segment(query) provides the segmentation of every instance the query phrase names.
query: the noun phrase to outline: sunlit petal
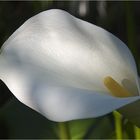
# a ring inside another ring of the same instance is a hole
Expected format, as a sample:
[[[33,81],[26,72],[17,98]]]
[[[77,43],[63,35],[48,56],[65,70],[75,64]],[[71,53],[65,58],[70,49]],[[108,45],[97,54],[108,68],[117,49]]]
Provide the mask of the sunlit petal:
[[[19,61],[24,65],[28,65],[33,64],[42,69],[46,69],[46,71],[50,71],[63,79],[62,81],[67,84],[72,86],[86,89],[97,90],[102,92],[106,90],[103,83],[103,78],[109,75],[115,79],[121,84],[129,88],[134,95],[138,95],[138,90],[136,85],[137,81],[137,75],[135,63],[133,57],[125,44],[123,43],[117,38],[110,33],[99,27],[76,18],[65,12],[61,10],[50,10],[41,13],[31,18],[22,25],[7,41],[3,46],[3,53],[7,59]]]

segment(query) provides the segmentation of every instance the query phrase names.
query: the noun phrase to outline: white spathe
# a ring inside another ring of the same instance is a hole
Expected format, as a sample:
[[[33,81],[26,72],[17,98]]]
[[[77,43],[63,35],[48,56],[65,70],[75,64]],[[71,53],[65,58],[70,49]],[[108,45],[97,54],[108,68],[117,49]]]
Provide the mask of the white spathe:
[[[97,117],[108,113],[123,106],[140,99],[139,92],[139,87],[137,71],[134,59],[126,45],[120,40],[110,33],[99,27],[74,17],[65,11],[56,9],[46,11],[42,12],[26,21],[21,27],[14,32],[4,44],[0,56],[0,77],[16,97],[23,103],[44,115],[46,117],[54,121],[63,121],[86,118]],[[111,76],[120,84],[130,91],[133,97],[122,98],[118,98],[111,96],[103,81],[106,76]]]

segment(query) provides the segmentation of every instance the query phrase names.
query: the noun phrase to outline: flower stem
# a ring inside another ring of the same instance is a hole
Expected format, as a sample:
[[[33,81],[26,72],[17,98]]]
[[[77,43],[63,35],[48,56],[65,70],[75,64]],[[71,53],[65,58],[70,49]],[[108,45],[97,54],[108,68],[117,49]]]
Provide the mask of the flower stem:
[[[70,139],[70,136],[68,127],[68,123],[66,122],[60,122],[58,123],[59,127],[59,135],[60,139]]]
[[[116,139],[120,140],[123,139],[122,128],[122,117],[120,113],[116,111],[113,112],[114,116],[115,126],[116,135]]]
[[[134,126],[135,139],[138,140],[140,139],[140,128],[139,128],[136,126]]]

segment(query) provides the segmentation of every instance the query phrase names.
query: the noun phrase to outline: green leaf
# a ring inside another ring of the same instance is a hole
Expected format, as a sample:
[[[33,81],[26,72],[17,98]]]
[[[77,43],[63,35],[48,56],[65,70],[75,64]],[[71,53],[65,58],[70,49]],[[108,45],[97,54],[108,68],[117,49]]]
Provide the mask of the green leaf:
[[[69,122],[69,126],[71,138],[74,139],[79,139],[83,138],[85,139],[94,138],[98,139],[96,138],[109,138],[111,133],[112,132],[113,132],[112,118],[108,115],[108,116],[101,117],[94,119],[78,120]]]
[[[94,119],[86,119],[84,120],[80,120],[70,121],[69,124],[70,137],[73,139],[78,139],[83,138],[86,133],[91,126],[95,121]]]

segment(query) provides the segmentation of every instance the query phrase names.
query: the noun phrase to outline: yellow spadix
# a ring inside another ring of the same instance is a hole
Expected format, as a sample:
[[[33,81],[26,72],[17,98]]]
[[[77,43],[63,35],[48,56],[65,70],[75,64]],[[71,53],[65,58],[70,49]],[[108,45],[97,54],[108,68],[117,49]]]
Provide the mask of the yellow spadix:
[[[104,84],[113,96],[118,97],[128,97],[132,96],[127,90],[116,81],[112,78],[112,77],[108,76],[104,78]]]

